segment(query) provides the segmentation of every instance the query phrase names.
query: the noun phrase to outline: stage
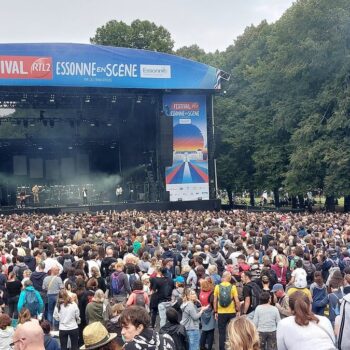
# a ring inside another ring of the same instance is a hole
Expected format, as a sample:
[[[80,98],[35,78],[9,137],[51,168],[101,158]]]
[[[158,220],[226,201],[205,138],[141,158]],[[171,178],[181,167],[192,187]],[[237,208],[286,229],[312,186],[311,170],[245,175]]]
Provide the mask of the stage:
[[[229,76],[220,69],[173,55],[142,50],[79,44],[0,44],[0,211],[10,213],[80,211],[121,210],[129,209],[152,210],[217,209],[217,185],[214,148],[214,120],[213,95],[221,91],[221,80],[228,80]],[[25,208],[19,208],[26,199]]]
[[[190,210],[201,210],[216,211],[221,209],[221,205],[219,200],[204,200],[200,201],[194,201],[162,202],[137,202],[115,203],[87,204],[89,205],[73,204],[61,206],[42,206],[19,208],[11,206],[6,206],[0,207],[0,215],[8,215],[15,214],[20,215],[37,213],[49,215],[58,215],[66,213],[83,213],[87,212],[91,213],[115,211],[119,212],[127,210],[134,210],[146,212],[151,211],[160,211],[177,210],[181,211]]]

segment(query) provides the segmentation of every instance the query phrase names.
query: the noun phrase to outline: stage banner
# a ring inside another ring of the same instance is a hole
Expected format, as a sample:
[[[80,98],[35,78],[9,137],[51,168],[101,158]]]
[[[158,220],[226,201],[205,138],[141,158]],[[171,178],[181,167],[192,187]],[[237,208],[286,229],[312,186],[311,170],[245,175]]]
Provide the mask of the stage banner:
[[[166,168],[166,190],[170,192],[170,201],[209,200],[209,194],[208,163],[207,138],[206,98],[207,97],[203,95],[165,95],[163,98],[163,110],[166,117],[173,118],[173,163],[171,167]]]
[[[192,89],[215,90],[220,89],[220,83],[225,73],[218,69],[207,65],[177,56],[158,52],[105,46],[80,44],[0,44],[0,85],[21,86],[87,87],[155,89]]]

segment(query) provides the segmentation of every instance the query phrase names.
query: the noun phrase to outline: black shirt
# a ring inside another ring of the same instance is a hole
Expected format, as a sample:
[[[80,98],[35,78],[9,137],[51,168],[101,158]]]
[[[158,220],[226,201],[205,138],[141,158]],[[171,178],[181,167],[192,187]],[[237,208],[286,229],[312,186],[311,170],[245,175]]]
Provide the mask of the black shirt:
[[[8,297],[10,298],[19,295],[21,292],[22,285],[20,281],[17,280],[13,281],[7,282],[6,286],[8,293]]]

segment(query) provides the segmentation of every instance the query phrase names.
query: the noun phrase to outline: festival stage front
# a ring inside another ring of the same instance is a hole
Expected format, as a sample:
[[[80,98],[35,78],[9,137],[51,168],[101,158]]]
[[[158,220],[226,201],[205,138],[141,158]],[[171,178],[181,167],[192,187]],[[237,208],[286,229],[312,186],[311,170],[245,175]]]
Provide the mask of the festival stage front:
[[[150,210],[160,210],[192,208],[205,209],[217,209],[217,191],[214,148],[213,95],[221,90],[221,80],[229,78],[227,74],[213,67],[172,55],[133,49],[75,44],[0,44],[0,212],[21,212],[39,211],[43,212],[117,210],[131,209]]]
[[[220,200],[207,200],[203,201],[196,201],[172,202],[168,201],[150,202],[137,202],[115,203],[105,203],[82,205],[75,204],[60,206],[47,206],[18,208],[12,206],[0,207],[0,214],[7,215],[16,214],[20,215],[24,214],[39,213],[51,215],[57,215],[65,213],[83,213],[87,212],[91,213],[104,212],[109,212],[114,211],[119,212],[127,210],[134,210],[146,212],[151,211],[163,211],[174,210],[183,211],[187,210],[206,211],[217,211],[221,209],[221,205]]]

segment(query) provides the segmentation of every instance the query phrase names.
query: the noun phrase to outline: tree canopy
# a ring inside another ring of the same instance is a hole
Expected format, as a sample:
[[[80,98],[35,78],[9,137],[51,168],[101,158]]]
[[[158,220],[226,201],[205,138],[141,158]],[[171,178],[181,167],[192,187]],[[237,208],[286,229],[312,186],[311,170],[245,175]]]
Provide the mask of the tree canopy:
[[[104,25],[98,28],[94,37],[90,38],[90,42],[94,44],[107,45],[111,46],[132,48],[171,53],[173,49],[174,43],[168,30],[161,26],[157,26],[155,23],[145,20],[146,21],[136,20],[129,25],[121,21],[111,20]]]

